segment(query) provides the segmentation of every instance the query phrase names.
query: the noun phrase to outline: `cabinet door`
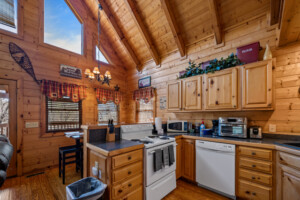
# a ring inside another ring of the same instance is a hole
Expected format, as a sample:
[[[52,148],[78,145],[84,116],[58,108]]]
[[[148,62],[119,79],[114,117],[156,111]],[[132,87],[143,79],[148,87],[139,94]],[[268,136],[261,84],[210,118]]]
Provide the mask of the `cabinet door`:
[[[268,61],[264,61],[243,66],[242,69],[242,107],[250,109],[251,108],[271,108],[272,104],[272,60]]]
[[[187,179],[193,181],[195,181],[195,141],[193,140],[183,139],[182,142],[183,147],[182,152],[182,176]]]
[[[183,80],[182,84],[183,94],[183,109],[186,110],[200,110],[202,107],[202,103],[201,99],[202,93],[202,83],[201,85],[202,80],[202,76],[196,76],[198,77],[194,77]]]
[[[278,188],[277,194],[280,200],[300,200],[300,171],[286,165],[278,164],[279,165],[277,177],[277,184]]]
[[[237,91],[238,85],[238,69],[236,68],[231,68],[233,69],[228,69],[213,73],[214,74],[209,74],[205,75],[205,109],[209,110],[220,109],[237,109],[238,89]]]
[[[182,155],[182,139],[176,139],[177,146],[176,147],[176,179],[180,178],[182,175],[182,169],[181,165],[182,161],[181,163]]]
[[[168,103],[168,110],[181,110],[182,106],[181,105],[181,81],[174,81],[176,82],[168,83],[167,89]]]

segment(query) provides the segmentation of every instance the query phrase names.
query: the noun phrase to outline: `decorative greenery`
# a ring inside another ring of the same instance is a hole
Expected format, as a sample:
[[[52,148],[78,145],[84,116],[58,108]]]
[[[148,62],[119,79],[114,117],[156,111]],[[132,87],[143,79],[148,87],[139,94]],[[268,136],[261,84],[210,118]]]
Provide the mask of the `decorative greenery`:
[[[210,73],[214,73],[215,71],[219,71],[225,69],[237,66],[238,65],[242,65],[243,63],[236,57],[238,56],[233,54],[229,55],[226,59],[223,59],[223,57],[219,60],[215,59],[210,61],[210,64],[204,69],[202,69],[203,62],[196,65],[194,61],[189,61],[189,65],[186,69],[186,72],[178,78],[185,78],[198,75]]]

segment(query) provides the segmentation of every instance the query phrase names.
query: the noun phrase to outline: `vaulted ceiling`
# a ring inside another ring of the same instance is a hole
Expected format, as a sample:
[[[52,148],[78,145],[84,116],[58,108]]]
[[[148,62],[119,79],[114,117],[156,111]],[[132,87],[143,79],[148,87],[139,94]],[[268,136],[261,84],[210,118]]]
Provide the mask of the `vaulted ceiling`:
[[[246,23],[250,20],[269,15],[270,25],[277,23],[279,19],[280,3],[281,0],[84,0],[96,19],[98,18],[98,2],[100,2],[103,8],[101,12],[101,28],[122,64],[127,68],[137,67],[141,69],[144,64],[150,62],[155,62],[156,66],[160,64],[162,58],[174,52],[179,52],[182,57],[186,54],[186,48],[208,38],[215,38],[217,44],[222,43],[223,37],[223,33],[230,29]]]

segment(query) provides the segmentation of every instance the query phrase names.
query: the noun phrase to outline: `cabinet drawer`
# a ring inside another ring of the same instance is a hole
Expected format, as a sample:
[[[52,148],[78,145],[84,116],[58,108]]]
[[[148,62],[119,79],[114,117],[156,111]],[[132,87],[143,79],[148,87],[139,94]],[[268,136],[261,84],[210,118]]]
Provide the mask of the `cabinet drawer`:
[[[112,158],[112,165],[113,169],[116,168],[129,164],[135,162],[139,160],[142,160],[143,156],[143,151],[142,149],[140,150],[134,151],[120,155],[116,156]]]
[[[241,157],[239,160],[239,165],[240,167],[244,167],[250,169],[267,173],[272,173],[272,163],[264,161],[255,160]]]
[[[278,158],[279,162],[285,165],[288,165],[299,169],[300,171],[300,157],[298,156],[297,156],[290,154],[282,152],[278,152]]]
[[[249,171],[251,170],[240,169],[239,172],[239,177],[250,180],[254,182],[255,182],[268,185],[268,186],[272,186],[272,176],[270,175],[265,174],[257,172]]]
[[[143,165],[142,161],[135,163],[131,165],[124,167],[121,168],[113,171],[112,175],[113,183],[120,181],[137,174],[141,173],[143,170]]]
[[[143,193],[142,186],[138,188],[137,189],[130,193],[125,197],[121,200],[143,200]]]
[[[253,183],[241,180],[239,180],[238,187],[238,197],[243,199],[260,200],[265,200],[272,199],[272,189],[268,187],[263,186]]]
[[[272,150],[264,149],[253,148],[241,146],[239,146],[239,154],[243,156],[248,156],[252,158],[262,159],[272,161]]]
[[[122,196],[130,191],[134,188],[136,188],[143,183],[143,178],[142,174],[140,174],[115,186],[113,186],[112,191],[113,198],[115,198],[121,196]]]

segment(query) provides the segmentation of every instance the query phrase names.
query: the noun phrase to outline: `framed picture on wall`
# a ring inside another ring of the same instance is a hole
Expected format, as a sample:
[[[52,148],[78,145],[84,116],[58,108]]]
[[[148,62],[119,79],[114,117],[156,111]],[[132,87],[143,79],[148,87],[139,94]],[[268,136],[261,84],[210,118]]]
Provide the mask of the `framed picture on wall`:
[[[149,76],[138,80],[138,84],[139,88],[143,88],[151,86],[151,76]]]

